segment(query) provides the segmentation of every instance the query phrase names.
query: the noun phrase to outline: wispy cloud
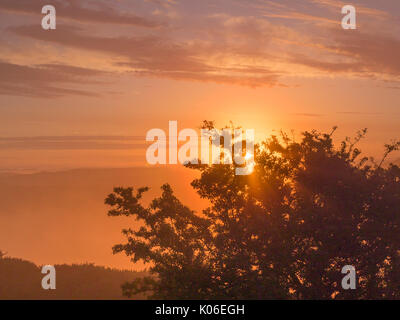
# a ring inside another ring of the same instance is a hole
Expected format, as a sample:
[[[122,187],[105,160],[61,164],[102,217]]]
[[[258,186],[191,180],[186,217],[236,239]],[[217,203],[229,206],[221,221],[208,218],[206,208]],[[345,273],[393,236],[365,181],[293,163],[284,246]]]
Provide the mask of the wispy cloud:
[[[363,14],[372,16],[376,17],[387,18],[391,15],[389,13],[384,11],[373,8],[366,7],[362,2],[360,3],[352,3],[350,4],[355,5],[357,12]],[[348,5],[351,3],[337,0],[309,0],[310,2],[321,6],[325,6],[334,10],[337,12],[340,12],[340,10],[343,6]]]
[[[179,19],[173,19],[166,25],[157,20],[153,10],[137,10],[140,14],[133,14],[135,8],[126,1],[91,1],[83,3],[76,0],[56,0],[58,15],[61,19],[90,23],[83,25],[59,23],[56,31],[46,32],[37,25],[8,26],[8,37],[22,39],[27,47],[54,48],[61,51],[66,49],[76,55],[85,51],[85,56],[92,55],[97,59],[87,58],[87,69],[100,69],[98,62],[102,58],[110,76],[125,72],[130,75],[182,80],[235,84],[253,87],[286,86],[290,77],[353,77],[395,81],[400,76],[400,41],[396,35],[387,31],[378,17],[390,17],[390,12],[370,8],[365,4],[357,5],[357,11],[369,17],[373,27],[347,31],[340,27],[342,1],[326,0],[311,0],[303,2],[281,1],[248,1],[226,0],[220,3],[204,0],[200,11],[194,2],[150,0],[143,3],[164,10],[172,9],[179,13]],[[12,83],[1,82],[0,94],[21,92],[22,95],[36,95],[40,92],[46,92],[49,85],[40,79],[50,66],[26,65],[28,74],[38,76],[38,83],[22,79],[21,83]],[[58,85],[62,83],[80,83],[81,77],[94,78],[98,75],[72,71],[68,73],[66,69],[58,71],[66,78],[53,80],[54,88],[52,95],[74,94],[91,95],[89,90]],[[40,0],[25,0],[17,1],[5,0],[0,2],[0,8],[18,14],[37,14],[39,5],[45,3]],[[12,56],[8,51],[1,59],[9,62]],[[101,24],[104,28],[95,28],[93,23]],[[122,11],[125,7],[131,8],[127,14]],[[225,10],[228,3],[231,5],[229,13]]]
[[[131,14],[124,14],[116,10],[112,5],[113,1],[85,1],[85,5],[82,5],[82,1],[74,0],[54,0],[50,3],[55,6],[57,10],[57,14],[60,19],[74,20],[79,22],[123,25],[140,26],[138,27],[154,28],[164,25],[164,23],[147,18]],[[41,8],[45,5],[49,4],[49,1],[39,0],[2,0],[0,3],[0,9],[10,12],[30,14],[37,15],[41,12]]]
[[[136,136],[47,136],[45,137],[14,137],[0,138],[0,150],[124,150],[145,149],[145,138]]]
[[[320,22],[332,24],[340,24],[340,21],[321,16],[312,15],[304,13],[298,12],[287,12],[283,13],[264,13],[263,16],[271,18],[290,19],[303,21]]]
[[[105,74],[101,71],[66,65],[51,64],[30,66],[26,66],[0,61],[0,94],[7,95],[17,95],[33,97],[57,97],[65,95],[98,96],[97,93],[75,88],[71,85],[79,83],[87,83],[88,78]],[[66,87],[67,84],[72,86]]]
[[[384,113],[374,112],[366,112],[350,111],[344,111],[342,112],[337,112],[337,114],[355,115],[381,115]]]
[[[118,57],[125,57],[125,62],[121,61],[116,65],[128,67],[128,71],[132,72],[136,75],[152,76],[183,80],[210,81],[220,83],[234,83],[251,86],[269,86],[278,85],[278,73],[265,67],[240,65],[234,67],[230,64],[213,63],[209,57],[220,55],[219,44],[206,43],[199,41],[184,42],[175,41],[166,37],[152,36],[128,37],[106,37],[92,36],[77,28],[64,25],[57,28],[57,33],[45,32],[38,26],[23,26],[10,29],[18,35],[78,49],[106,53]],[[228,56],[235,53],[224,52]]]
[[[306,117],[314,117],[312,118],[318,117],[322,117],[323,115],[324,114],[312,113],[294,113],[291,115]]]

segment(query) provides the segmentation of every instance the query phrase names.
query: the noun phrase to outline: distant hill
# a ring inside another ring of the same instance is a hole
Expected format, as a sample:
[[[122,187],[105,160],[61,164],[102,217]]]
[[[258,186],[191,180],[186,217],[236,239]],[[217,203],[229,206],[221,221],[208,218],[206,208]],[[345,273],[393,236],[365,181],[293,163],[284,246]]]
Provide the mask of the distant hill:
[[[143,272],[128,271],[106,268],[90,264],[74,265],[55,265],[56,273],[56,290],[46,290],[42,289],[41,284],[42,279],[45,275],[41,274],[41,268],[31,262],[19,259],[11,258],[0,258],[0,300],[17,299],[29,300],[36,299],[73,299],[86,300],[84,299],[102,300],[127,299],[122,294],[121,285],[134,279],[143,276]],[[144,299],[144,296],[138,296],[133,299]]]

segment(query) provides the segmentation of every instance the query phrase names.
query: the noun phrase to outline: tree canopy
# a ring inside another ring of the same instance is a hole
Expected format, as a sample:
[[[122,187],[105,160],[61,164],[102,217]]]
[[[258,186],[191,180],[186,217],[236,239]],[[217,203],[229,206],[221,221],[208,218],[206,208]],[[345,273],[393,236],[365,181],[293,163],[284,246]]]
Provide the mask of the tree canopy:
[[[303,132],[300,142],[283,133],[279,136],[273,136],[255,147],[255,165],[252,174],[245,176],[235,176],[234,165],[187,165],[190,169],[199,170],[201,174],[191,185],[201,197],[209,200],[210,206],[202,212],[195,212],[181,203],[168,183],[162,186],[162,194],[147,206],[142,205],[142,195],[149,189],[117,188],[106,198],[105,203],[110,206],[109,216],[130,216],[139,220],[141,226],[136,229],[125,229],[126,242],[113,247],[114,253],[124,252],[135,262],[140,260],[150,264],[150,276],[123,285],[123,293],[128,296],[146,292],[150,298],[173,299],[378,299],[400,299],[400,168],[394,164],[385,165],[384,161],[390,153],[399,149],[399,141],[386,145],[383,160],[377,164],[372,158],[363,157],[356,144],[366,135],[366,130],[360,131],[354,139],[347,139],[336,147],[333,141],[334,128],[331,133]],[[341,286],[342,275],[341,270],[344,265],[354,265],[357,276],[357,290],[343,290]]]

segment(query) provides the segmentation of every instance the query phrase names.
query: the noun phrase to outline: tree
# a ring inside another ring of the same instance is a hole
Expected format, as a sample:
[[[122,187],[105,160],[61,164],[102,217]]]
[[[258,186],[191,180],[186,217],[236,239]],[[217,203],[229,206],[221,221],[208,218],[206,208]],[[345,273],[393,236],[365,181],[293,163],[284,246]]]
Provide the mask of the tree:
[[[353,141],[348,138],[337,148],[333,142],[334,129],[331,133],[304,132],[299,143],[282,132],[281,137],[273,136],[255,148],[255,165],[253,173],[247,176],[235,176],[234,165],[186,165],[201,172],[200,178],[193,181],[192,186],[201,197],[209,200],[210,206],[201,213],[195,213],[179,201],[168,184],[162,185],[162,195],[146,207],[141,204],[142,195],[148,189],[115,188],[105,201],[110,207],[109,216],[132,216],[141,222],[141,228],[122,230],[128,241],[113,247],[114,253],[124,252],[135,262],[140,260],[151,264],[149,276],[124,285],[123,289],[126,296],[147,292],[150,298],[179,299],[336,299],[400,298],[400,167],[391,164],[385,167],[383,162],[390,153],[399,149],[399,141],[386,146],[383,160],[378,165],[372,158],[362,157],[356,144],[366,135],[366,130],[360,131]],[[357,273],[358,289],[345,291],[341,287],[341,268],[346,265],[355,266]]]

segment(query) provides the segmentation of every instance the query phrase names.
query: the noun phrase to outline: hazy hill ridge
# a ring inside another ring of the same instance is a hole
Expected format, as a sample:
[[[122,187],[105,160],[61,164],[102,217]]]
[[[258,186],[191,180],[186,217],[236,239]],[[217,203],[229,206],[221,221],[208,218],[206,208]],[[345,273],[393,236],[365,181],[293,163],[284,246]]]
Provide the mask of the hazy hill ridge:
[[[55,265],[56,271],[56,290],[44,290],[41,286],[41,281],[44,275],[41,274],[41,267],[25,260],[13,258],[0,258],[0,300],[11,299],[21,299],[25,300],[40,299],[126,299],[122,295],[121,285],[126,282],[142,276],[145,273],[132,271],[107,268],[91,264],[69,265]],[[140,299],[145,297],[137,296],[136,299]]]

